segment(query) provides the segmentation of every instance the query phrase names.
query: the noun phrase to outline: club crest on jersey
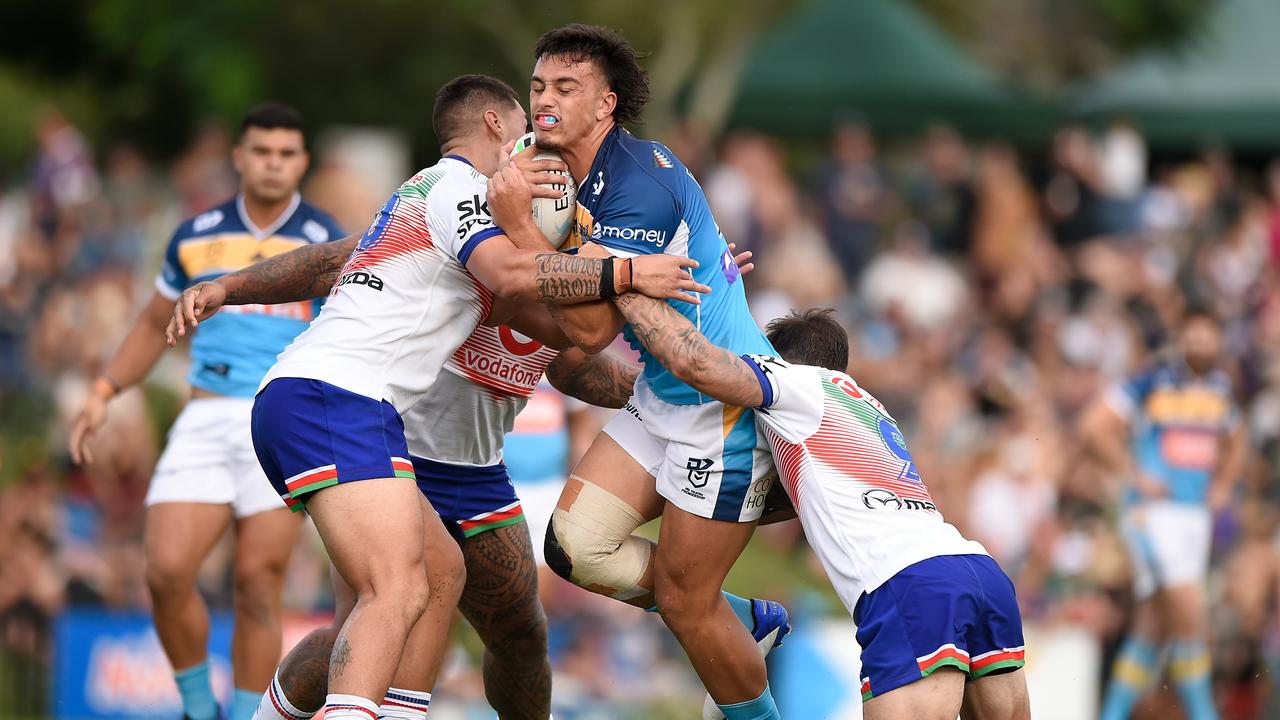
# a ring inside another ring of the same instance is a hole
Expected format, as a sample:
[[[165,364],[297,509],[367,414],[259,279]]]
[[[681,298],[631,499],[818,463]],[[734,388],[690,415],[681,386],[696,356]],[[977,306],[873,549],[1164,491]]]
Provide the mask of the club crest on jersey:
[[[663,153],[655,146],[653,150],[654,161],[655,167],[666,169],[672,169],[674,166],[670,158]]]
[[[387,227],[400,201],[399,194],[393,194],[381,209],[377,212],[373,221],[357,245],[356,252],[364,251],[376,245],[385,233]]]
[[[920,474],[907,447],[904,436],[896,425],[887,419],[880,417],[878,425],[879,432],[887,449],[906,464],[901,478],[911,482],[922,483]]]

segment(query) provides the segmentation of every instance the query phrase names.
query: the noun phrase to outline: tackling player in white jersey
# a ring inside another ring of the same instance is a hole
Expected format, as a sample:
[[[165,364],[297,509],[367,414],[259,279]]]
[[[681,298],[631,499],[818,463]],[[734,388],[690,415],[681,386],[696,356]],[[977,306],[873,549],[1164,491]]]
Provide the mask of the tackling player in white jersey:
[[[731,406],[756,408],[757,422],[769,439],[781,478],[813,548],[858,628],[857,639],[862,649],[863,717],[950,720],[960,714],[967,718],[1027,718],[1030,712],[1023,672],[1023,634],[1013,585],[979,543],[967,540],[943,519],[922,481],[897,424],[880,403],[842,371],[848,358],[847,334],[826,312],[813,311],[770,323],[768,338],[785,359],[758,355],[739,356],[715,346],[668,304],[628,294],[615,301],[640,342],[678,378]]]
[[[252,421],[255,450],[276,491],[292,505],[305,503],[338,571],[356,592],[357,604],[335,640],[325,710],[331,720],[377,718],[378,700],[386,696],[410,631],[423,617],[429,595],[423,538],[428,525],[440,522],[417,490],[401,417],[430,387],[445,362],[489,312],[494,295],[536,302],[571,303],[611,296],[634,287],[661,296],[696,301],[681,290],[709,292],[682,270],[698,264],[685,258],[638,258],[633,262],[569,257],[554,252],[530,221],[503,230],[495,225],[489,206],[508,203],[506,217],[529,205],[531,189],[522,172],[508,164],[504,146],[523,134],[528,120],[513,91],[501,81],[483,76],[462,76],[440,89],[432,117],[445,159],[413,176],[383,207],[344,268],[323,311],[307,330],[279,356],[256,397]],[[215,282],[224,299],[234,299],[242,278],[234,274]],[[500,200],[485,201],[488,174],[502,191]]]

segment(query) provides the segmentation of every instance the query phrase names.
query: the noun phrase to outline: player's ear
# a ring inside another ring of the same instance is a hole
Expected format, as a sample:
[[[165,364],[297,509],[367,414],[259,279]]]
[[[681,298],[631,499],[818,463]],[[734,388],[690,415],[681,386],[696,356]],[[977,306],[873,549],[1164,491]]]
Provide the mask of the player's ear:
[[[493,110],[486,110],[484,114],[484,120],[487,130],[500,139],[504,137],[503,132],[503,123],[501,118],[497,112]]]
[[[232,149],[232,156],[233,166],[237,174],[243,174],[243,143],[242,141],[235,144]]]
[[[597,121],[601,121],[613,114],[617,104],[617,93],[610,91],[602,94],[597,114]]]

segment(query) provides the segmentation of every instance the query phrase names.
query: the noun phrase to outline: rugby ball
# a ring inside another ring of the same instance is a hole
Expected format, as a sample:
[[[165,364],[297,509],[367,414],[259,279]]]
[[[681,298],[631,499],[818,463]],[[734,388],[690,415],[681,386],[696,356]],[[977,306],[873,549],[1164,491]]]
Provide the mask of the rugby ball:
[[[577,187],[572,177],[567,171],[555,174],[563,176],[563,182],[551,186],[564,191],[563,197],[556,199],[533,197],[532,210],[534,221],[552,246],[558,249],[562,247],[569,236],[575,217]],[[512,151],[513,156],[534,144],[534,133],[527,133],[518,140]],[[534,159],[546,159],[563,160],[557,151],[545,150],[537,153]]]

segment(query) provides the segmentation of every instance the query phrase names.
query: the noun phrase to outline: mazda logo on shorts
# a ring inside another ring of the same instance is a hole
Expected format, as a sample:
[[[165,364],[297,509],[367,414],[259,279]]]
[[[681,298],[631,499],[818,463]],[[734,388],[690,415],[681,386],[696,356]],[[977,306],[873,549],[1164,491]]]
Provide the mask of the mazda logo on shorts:
[[[888,508],[896,510],[902,509],[902,500],[894,493],[885,489],[876,488],[865,491],[862,496],[863,503],[869,509],[883,509]]]

